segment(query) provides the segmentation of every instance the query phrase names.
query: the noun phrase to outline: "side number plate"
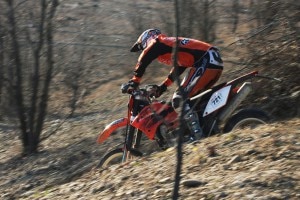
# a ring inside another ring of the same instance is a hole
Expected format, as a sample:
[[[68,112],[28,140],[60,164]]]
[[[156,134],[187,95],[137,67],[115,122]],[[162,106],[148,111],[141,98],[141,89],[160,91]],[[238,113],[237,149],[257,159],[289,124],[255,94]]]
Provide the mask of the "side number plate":
[[[215,111],[220,108],[224,106],[227,102],[227,101],[229,94],[231,86],[229,85],[213,93],[208,102],[204,111],[203,116],[204,117]]]

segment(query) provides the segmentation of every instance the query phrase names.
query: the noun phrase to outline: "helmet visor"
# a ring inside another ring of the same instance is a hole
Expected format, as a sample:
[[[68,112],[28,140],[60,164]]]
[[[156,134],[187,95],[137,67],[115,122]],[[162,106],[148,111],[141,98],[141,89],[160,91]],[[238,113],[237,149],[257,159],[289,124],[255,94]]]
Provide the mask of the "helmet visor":
[[[142,47],[139,45],[141,44],[137,42],[131,47],[130,52],[137,52],[143,49],[139,48]]]

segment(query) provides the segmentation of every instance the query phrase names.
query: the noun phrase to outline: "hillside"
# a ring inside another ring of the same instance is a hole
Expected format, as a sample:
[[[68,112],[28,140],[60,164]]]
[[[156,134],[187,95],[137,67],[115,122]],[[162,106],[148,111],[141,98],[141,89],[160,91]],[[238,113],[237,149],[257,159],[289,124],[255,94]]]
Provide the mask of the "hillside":
[[[289,121],[276,123],[259,127],[253,130],[238,130],[234,132],[205,139],[199,143],[184,145],[184,161],[182,173],[182,183],[180,189],[181,199],[299,199],[300,179],[299,164],[300,119],[295,119]],[[63,155],[59,148],[43,152],[39,155],[26,159],[15,158],[1,163],[1,199],[24,199],[28,200],[39,199],[88,199],[170,199],[172,194],[176,159],[176,150],[172,148],[162,152],[157,152],[137,160],[121,165],[117,165],[103,171],[96,170],[90,164],[96,164],[95,150],[91,149],[92,142],[86,140],[79,143],[71,144],[62,149]],[[61,143],[67,144],[70,139],[58,137]],[[83,175],[81,170],[86,171]]]

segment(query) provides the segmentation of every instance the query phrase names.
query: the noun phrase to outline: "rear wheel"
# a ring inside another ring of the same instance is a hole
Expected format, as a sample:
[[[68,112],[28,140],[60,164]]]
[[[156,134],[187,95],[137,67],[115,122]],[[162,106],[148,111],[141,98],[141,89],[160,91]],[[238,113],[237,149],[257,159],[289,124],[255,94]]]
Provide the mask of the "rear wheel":
[[[224,127],[224,128],[223,132],[226,133],[236,129],[249,128],[255,128],[256,126],[268,123],[270,121],[270,117],[263,111],[258,109],[244,109],[242,110],[241,110],[232,116],[228,121]]]

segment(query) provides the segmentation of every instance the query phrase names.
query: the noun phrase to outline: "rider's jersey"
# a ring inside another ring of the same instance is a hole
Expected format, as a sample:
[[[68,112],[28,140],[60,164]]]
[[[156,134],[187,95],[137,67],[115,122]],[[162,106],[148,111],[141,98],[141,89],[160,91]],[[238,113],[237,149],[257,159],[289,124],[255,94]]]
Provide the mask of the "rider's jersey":
[[[173,47],[175,47],[176,41],[176,37],[167,37],[161,33],[156,40],[152,40],[152,44],[148,44],[147,48],[143,50],[139,58],[134,71],[134,76],[132,80],[139,83],[141,78],[143,75],[147,67],[152,61],[156,59],[160,62],[167,65],[172,66],[173,62],[172,55]],[[198,40],[187,38],[179,37],[178,40],[179,41],[177,59],[178,66],[180,66],[180,72],[184,72],[184,68],[194,67],[195,62],[199,61],[212,46],[209,44]],[[170,81],[173,81],[171,76],[169,76]],[[171,72],[172,74],[173,68]]]

